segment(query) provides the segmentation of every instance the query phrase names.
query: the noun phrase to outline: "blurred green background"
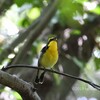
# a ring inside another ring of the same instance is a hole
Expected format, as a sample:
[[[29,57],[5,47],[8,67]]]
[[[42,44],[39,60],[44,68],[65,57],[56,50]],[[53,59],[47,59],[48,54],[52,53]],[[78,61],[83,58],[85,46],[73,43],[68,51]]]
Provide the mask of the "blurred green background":
[[[86,79],[100,85],[100,1],[98,0],[0,0],[0,67],[17,64],[27,64],[37,66],[38,59],[41,49],[47,42],[48,38],[56,35],[58,37],[59,55],[59,60],[54,69],[69,74]],[[42,100],[100,100],[100,95],[99,91],[85,83],[51,73],[46,73],[45,78],[43,85],[34,86],[38,88],[37,92],[39,96],[40,96]],[[28,82],[33,82],[36,75],[36,70],[21,68],[15,68],[7,71],[11,74],[17,75],[20,78]],[[11,89],[7,87],[1,87],[0,92],[0,100],[22,100],[18,93]]]

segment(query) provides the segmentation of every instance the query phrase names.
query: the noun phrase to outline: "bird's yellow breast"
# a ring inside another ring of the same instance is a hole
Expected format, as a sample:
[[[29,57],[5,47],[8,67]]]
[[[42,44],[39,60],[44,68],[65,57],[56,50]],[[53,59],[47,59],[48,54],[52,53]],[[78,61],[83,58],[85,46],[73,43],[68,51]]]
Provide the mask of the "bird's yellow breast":
[[[56,63],[58,59],[58,52],[57,41],[51,41],[48,45],[48,49],[46,51],[42,56],[40,63],[43,67],[48,67],[52,68]]]

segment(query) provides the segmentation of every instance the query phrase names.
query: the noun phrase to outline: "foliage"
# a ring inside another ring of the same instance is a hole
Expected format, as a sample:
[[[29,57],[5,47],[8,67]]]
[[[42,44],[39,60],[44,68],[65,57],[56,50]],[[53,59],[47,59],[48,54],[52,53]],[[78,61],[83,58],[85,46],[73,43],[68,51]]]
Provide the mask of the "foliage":
[[[94,1],[90,0],[61,0],[59,4],[56,12],[48,23],[44,23],[47,25],[46,26],[41,32],[40,30],[40,36],[36,37],[32,37],[34,38],[33,43],[28,45],[28,46],[24,51],[25,56],[23,58],[19,59],[21,64],[22,63],[27,64],[31,64],[35,66],[37,65],[38,57],[42,47],[45,45],[49,36],[57,35],[58,37],[59,49],[59,54],[60,58],[57,64],[55,68],[62,72],[64,71],[64,72],[78,76],[82,73],[82,76],[90,80],[95,80],[98,85],[100,78],[95,78],[98,71],[100,71],[100,15],[100,2],[97,0]],[[2,14],[0,16],[0,67],[5,66],[12,64],[16,57],[18,55],[28,39],[30,34],[34,33],[34,31],[41,22],[45,15],[47,13],[50,11],[50,3],[55,2],[52,0],[13,0],[13,4],[9,5],[9,8],[4,6],[0,6],[0,9],[5,9],[6,11],[2,10]],[[59,93],[59,98],[63,100],[65,99],[61,97],[66,97],[69,92],[71,89],[75,81],[66,80],[62,77],[55,75],[47,74],[47,82],[46,80],[48,86],[47,91],[45,90],[41,92],[41,88],[38,94],[42,97],[47,98],[49,100],[49,96],[54,97],[52,100],[55,100],[56,97]],[[33,72],[29,70],[24,69],[22,70],[14,70],[10,73],[17,73],[18,76],[29,82],[30,81],[34,78],[35,74],[33,76]],[[81,96],[83,91],[84,90],[81,91],[73,90],[73,92],[77,93],[76,95],[80,92]],[[17,99],[19,99],[19,95],[18,97],[15,91],[13,93]],[[83,87],[81,86],[85,86],[79,83],[78,82],[78,86]],[[51,89],[52,85],[53,86],[57,87],[56,88]],[[56,91],[54,94],[49,90]],[[69,85],[65,87],[64,88],[65,84]],[[30,46],[31,49],[27,50]],[[3,88],[0,90],[5,91]],[[22,35],[23,39],[18,37],[21,37]],[[15,39],[17,41],[14,43]],[[26,34],[23,33],[26,32]],[[90,89],[89,86],[88,89]],[[65,90],[66,87],[66,92]],[[85,94],[85,89],[84,92]]]
[[[41,0],[24,0],[22,1],[18,0],[14,0],[14,1],[19,7],[26,3],[32,4],[34,6],[39,7],[43,6],[43,1]]]
[[[61,22],[61,24],[65,25],[69,25],[69,26],[74,28],[75,27],[79,27],[80,25],[78,21],[77,22],[78,19],[75,20],[75,17],[82,16],[83,16],[83,6],[78,3],[73,1],[73,2],[70,0],[62,0],[59,11],[60,12],[59,17],[59,18]]]

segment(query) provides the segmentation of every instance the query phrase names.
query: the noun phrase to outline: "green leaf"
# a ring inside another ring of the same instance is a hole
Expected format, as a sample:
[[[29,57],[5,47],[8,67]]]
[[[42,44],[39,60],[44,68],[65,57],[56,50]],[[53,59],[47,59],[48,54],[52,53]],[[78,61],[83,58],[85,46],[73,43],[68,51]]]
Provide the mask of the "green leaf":
[[[100,15],[100,6],[97,6],[96,8],[90,11],[91,12],[95,13],[96,14]]]
[[[34,1],[32,0],[14,0],[14,1],[19,7],[26,3],[32,3]]]
[[[71,34],[80,35],[81,34],[80,30],[73,30],[71,33]]]
[[[89,1],[87,0],[73,0],[73,2],[76,2],[82,4],[85,2]]]
[[[75,28],[80,26],[80,23],[76,20],[73,18],[78,15],[77,14],[81,16],[83,16],[83,6],[82,5],[78,3],[73,1],[74,0],[62,0],[62,1],[59,7],[59,19],[61,24],[63,25],[67,25],[71,27],[74,27]]]
[[[18,4],[16,5],[20,7],[24,4],[31,4],[35,7],[42,7],[44,5],[43,2],[45,0],[14,0],[14,3]],[[45,1],[48,2],[48,0]]]
[[[27,17],[23,18],[21,18],[18,23],[19,26],[26,27],[27,28],[30,24],[30,23]]]
[[[15,91],[13,91],[13,94],[16,98],[16,100],[22,100],[21,96]]]
[[[40,9],[36,7],[31,9],[30,9],[27,14],[28,17],[32,20],[33,20],[40,16]]]
[[[100,69],[100,58],[96,58],[95,56],[94,61],[96,66],[96,70]]]

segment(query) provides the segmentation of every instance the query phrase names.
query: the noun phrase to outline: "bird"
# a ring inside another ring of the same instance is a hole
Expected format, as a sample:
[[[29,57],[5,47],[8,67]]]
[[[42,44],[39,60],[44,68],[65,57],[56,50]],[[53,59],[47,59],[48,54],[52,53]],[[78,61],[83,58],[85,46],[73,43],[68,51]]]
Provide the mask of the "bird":
[[[44,79],[44,75],[46,71],[45,68],[51,68],[52,69],[56,63],[57,63],[59,54],[58,53],[58,46],[57,37],[51,37],[48,41],[46,45],[47,46],[45,46],[42,48],[40,57],[38,61],[38,67],[40,67],[44,68],[44,70],[40,75],[40,71],[41,70],[37,69],[37,74],[35,79],[35,83],[38,84],[43,84]]]

